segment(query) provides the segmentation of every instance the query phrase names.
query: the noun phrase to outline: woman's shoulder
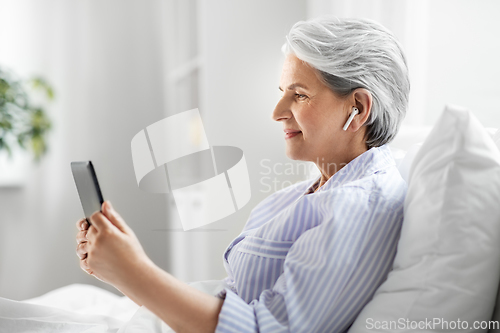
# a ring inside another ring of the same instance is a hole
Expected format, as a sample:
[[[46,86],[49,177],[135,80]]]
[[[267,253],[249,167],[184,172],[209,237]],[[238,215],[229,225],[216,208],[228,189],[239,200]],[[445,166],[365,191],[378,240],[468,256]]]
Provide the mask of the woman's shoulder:
[[[322,193],[323,194],[320,206],[328,208],[335,204],[341,203],[347,206],[351,205],[360,208],[364,207],[372,210],[382,205],[390,210],[402,210],[407,191],[407,185],[395,165],[389,165],[384,168],[363,176],[344,183],[340,186],[333,186]]]
[[[347,165],[332,177],[323,187],[318,193],[320,196],[321,206],[326,209],[331,209],[331,206],[340,203],[347,206],[352,205],[354,206],[375,209],[377,205],[383,204],[393,210],[401,210],[403,206],[407,190],[407,185],[396,166],[396,164],[389,148],[385,145],[380,147],[370,149]]]

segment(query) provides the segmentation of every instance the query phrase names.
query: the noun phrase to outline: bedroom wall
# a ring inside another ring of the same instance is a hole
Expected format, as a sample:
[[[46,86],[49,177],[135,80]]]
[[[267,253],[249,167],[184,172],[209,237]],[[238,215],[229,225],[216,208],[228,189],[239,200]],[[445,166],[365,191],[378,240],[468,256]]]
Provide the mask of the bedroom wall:
[[[433,123],[439,116],[445,103],[451,103],[467,107],[474,112],[484,126],[500,128],[500,109],[497,99],[500,94],[500,85],[498,81],[500,74],[500,67],[497,62],[500,57],[500,22],[497,17],[500,12],[500,2],[493,0],[488,0],[479,2],[468,0],[453,1],[449,0],[428,1],[429,24],[427,83],[427,91],[426,116],[428,123]]]
[[[308,0],[308,17],[323,15],[333,15],[341,17],[362,17],[376,20],[391,30],[402,44],[407,56],[411,82],[411,89],[409,110],[403,124],[407,126],[432,125],[438,118],[447,103],[460,105],[471,109],[485,126],[500,128],[500,114],[495,97],[500,95],[500,86],[497,82],[500,72],[500,68],[497,64],[500,53],[500,23],[496,17],[500,9],[500,2],[493,0],[476,1],[472,0],[326,0]]]

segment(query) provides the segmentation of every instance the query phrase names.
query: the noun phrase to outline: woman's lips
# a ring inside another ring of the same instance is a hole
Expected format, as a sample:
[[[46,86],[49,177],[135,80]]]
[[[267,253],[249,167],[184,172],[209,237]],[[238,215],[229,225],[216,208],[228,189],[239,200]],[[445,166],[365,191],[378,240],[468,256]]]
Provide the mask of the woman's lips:
[[[293,130],[284,130],[285,134],[285,139],[289,139],[294,137],[297,136],[297,135],[302,133],[301,131]]]

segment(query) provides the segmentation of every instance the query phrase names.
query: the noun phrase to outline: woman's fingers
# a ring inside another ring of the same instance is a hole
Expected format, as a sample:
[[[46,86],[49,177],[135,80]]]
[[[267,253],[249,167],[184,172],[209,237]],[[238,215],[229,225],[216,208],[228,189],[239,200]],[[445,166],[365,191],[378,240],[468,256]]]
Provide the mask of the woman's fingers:
[[[95,242],[95,240],[97,236],[97,230],[95,226],[93,225],[91,225],[87,231],[86,236],[87,242]]]
[[[85,259],[80,260],[80,265],[81,269],[85,271],[87,273],[91,275],[93,273],[88,265],[87,260],[87,258],[83,258]]]
[[[91,226],[89,227],[87,223],[87,228],[91,228],[94,227],[96,232],[107,231],[112,230],[116,228],[122,232],[129,234],[133,233],[121,216],[114,210],[109,201],[105,201],[102,206],[102,212],[97,211],[90,216]],[[83,221],[81,225],[86,225]]]
[[[91,228],[92,227],[94,227],[98,232],[106,230],[113,228],[113,225],[104,214],[98,211],[91,215],[90,219],[92,224]]]
[[[126,233],[130,231],[129,227],[128,226],[123,219],[114,209],[109,201],[105,201],[102,205],[102,211],[103,213],[109,220],[114,225],[121,231]]]
[[[89,225],[86,218],[81,218],[83,219],[78,220],[76,224],[77,229],[81,231],[86,230],[89,228]]]
[[[77,233],[76,240],[78,244],[87,241],[87,234],[88,230],[82,230]]]
[[[76,252],[78,257],[82,260],[87,258],[88,248],[87,250],[88,242],[82,242],[77,245],[77,249]]]

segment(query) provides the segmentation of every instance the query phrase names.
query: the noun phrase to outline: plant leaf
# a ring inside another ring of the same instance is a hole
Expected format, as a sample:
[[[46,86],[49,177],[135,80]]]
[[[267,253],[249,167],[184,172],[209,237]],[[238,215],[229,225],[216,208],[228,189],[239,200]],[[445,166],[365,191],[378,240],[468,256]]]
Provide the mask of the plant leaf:
[[[51,121],[43,107],[31,105],[30,96],[26,90],[27,84],[31,84],[31,88],[42,91],[46,96],[49,101],[54,99],[54,91],[48,82],[43,77],[35,77],[27,81],[17,80],[13,74],[0,68],[0,151],[5,150],[11,155],[11,143],[17,145],[24,149],[29,147],[37,161],[45,154],[47,150],[46,135],[52,126]]]

